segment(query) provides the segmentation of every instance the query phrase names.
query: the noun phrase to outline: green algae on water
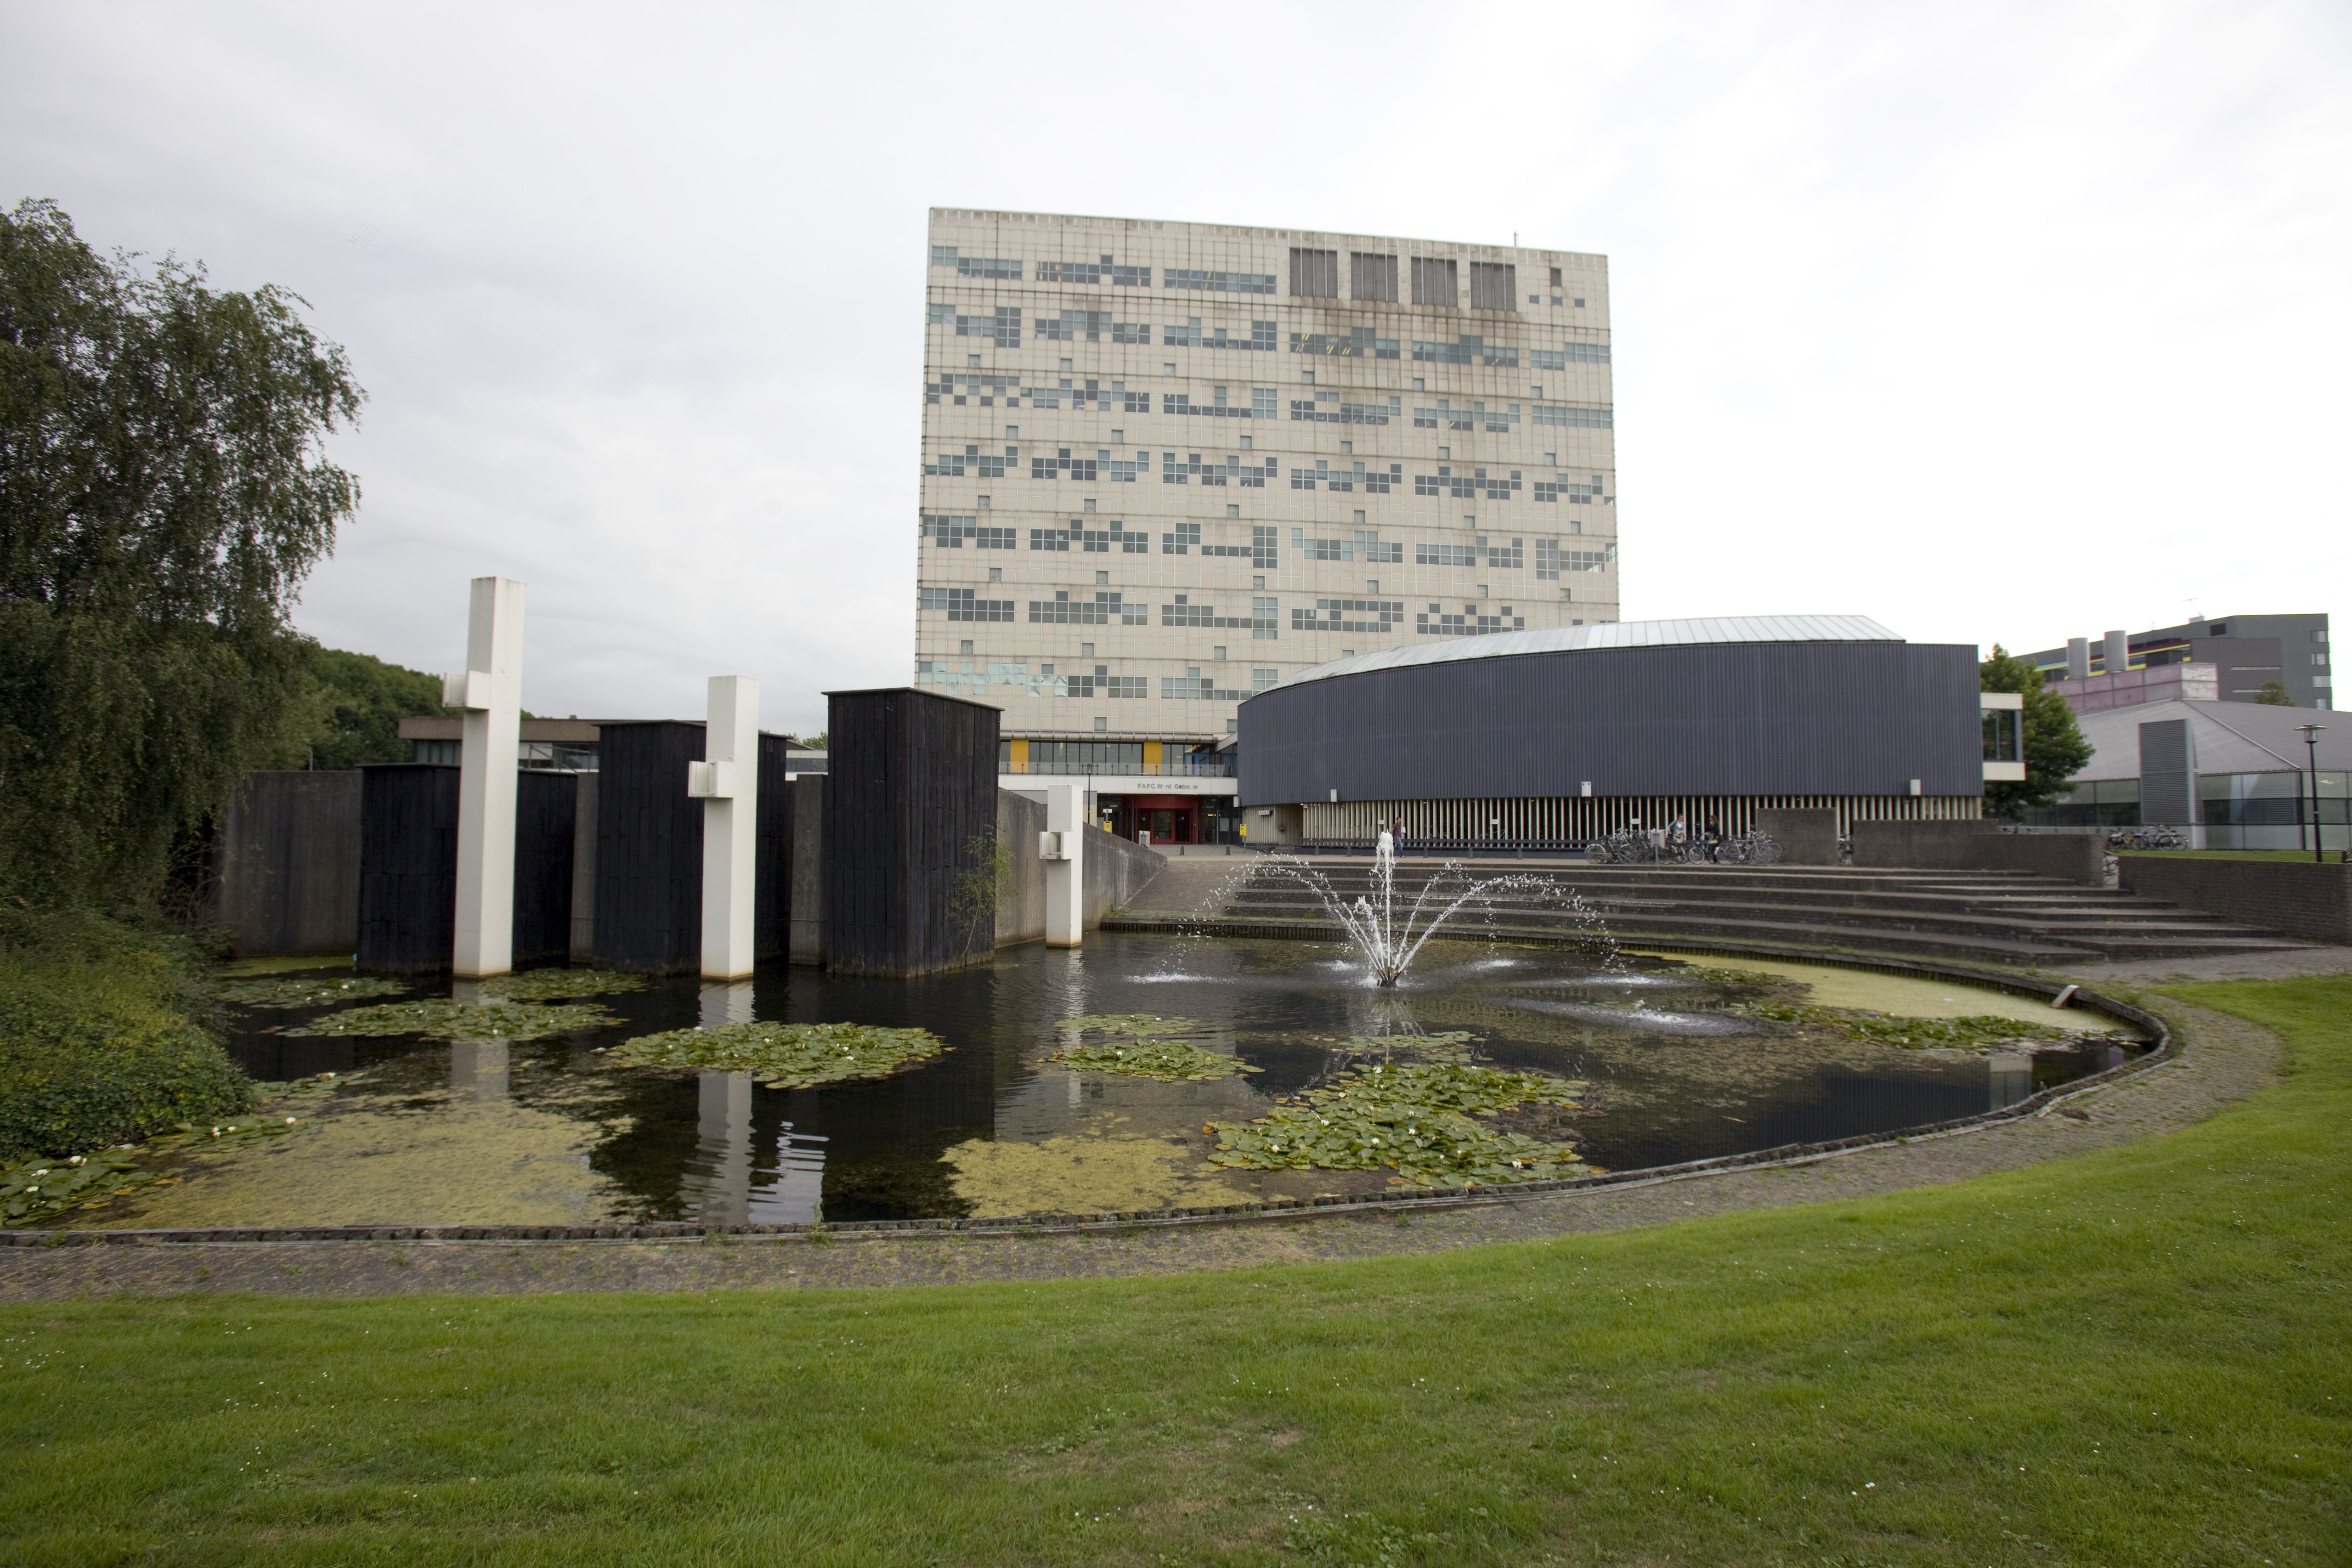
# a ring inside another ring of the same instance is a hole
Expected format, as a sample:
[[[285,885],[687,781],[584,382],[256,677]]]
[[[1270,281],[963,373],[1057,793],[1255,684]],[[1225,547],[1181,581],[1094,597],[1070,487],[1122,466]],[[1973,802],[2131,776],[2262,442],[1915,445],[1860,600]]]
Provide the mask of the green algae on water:
[[[1484,1127],[1472,1118],[1528,1104],[1573,1104],[1586,1085],[1540,1075],[1446,1063],[1376,1067],[1343,1077],[1326,1089],[1311,1089],[1249,1122],[1212,1122],[1207,1130],[1219,1140],[1209,1158],[1215,1164],[1242,1169],[1394,1169],[1401,1184],[1425,1186],[1524,1182],[1589,1173],[1573,1147]]]
[[[1210,1052],[1181,1040],[1131,1039],[1123,1044],[1066,1047],[1047,1059],[1083,1071],[1153,1079],[1162,1081],[1202,1080],[1263,1070],[1231,1057]]]
[[[319,1006],[401,994],[413,988],[393,980],[351,976],[311,976],[231,980],[218,984],[213,993],[219,1000],[257,1008],[290,1009]]]
[[[880,1077],[946,1049],[945,1042],[927,1030],[849,1024],[806,1025],[758,1022],[671,1031],[634,1038],[612,1049],[613,1058],[630,1065],[746,1071],[755,1074],[770,1088],[803,1088],[828,1082]]]
[[[411,1002],[360,1007],[322,1017],[284,1031],[286,1037],[385,1037],[413,1034],[433,1038],[512,1041],[603,1026],[614,1020],[612,1012],[596,1005],[540,1005],[496,1002],[468,1005],[444,998],[430,998]]]

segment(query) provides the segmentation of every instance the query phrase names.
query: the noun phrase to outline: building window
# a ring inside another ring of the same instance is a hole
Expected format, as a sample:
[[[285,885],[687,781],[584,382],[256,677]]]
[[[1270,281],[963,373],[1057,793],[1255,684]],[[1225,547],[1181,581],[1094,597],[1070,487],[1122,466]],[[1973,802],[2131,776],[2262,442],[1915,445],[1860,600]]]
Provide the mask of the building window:
[[[1338,294],[1338,252],[1331,250],[1294,248],[1290,250],[1290,293],[1297,297],[1336,298]]]
[[[1395,302],[1398,299],[1398,258],[1391,255],[1351,253],[1351,298],[1360,301]]]
[[[1515,310],[1517,290],[1515,265],[1509,264],[1474,262],[1470,264],[1471,280],[1471,303],[1473,309],[1502,310]]]
[[[1016,258],[959,258],[955,261],[958,277],[1016,281],[1021,280],[1023,274],[1022,262]]]
[[[1559,289],[1563,287],[1563,269],[1558,266],[1549,268],[1549,286],[1553,289]]]
[[[944,609],[950,622],[1010,622],[1013,619],[1012,601],[979,600],[971,589],[923,587],[919,589],[921,609]]]
[[[1239,293],[1271,294],[1275,292],[1276,277],[1269,275],[1185,268],[1162,268],[1162,285],[1164,289]]]
[[[933,325],[952,325],[956,335],[990,338],[997,347],[1018,347],[1021,341],[1021,310],[1013,307],[996,307],[990,316],[959,314],[950,304],[934,304],[929,307],[929,322]],[[979,362],[975,357],[971,363],[976,365]]]
[[[1421,258],[1412,259],[1412,304],[1456,307],[1459,301],[1457,264],[1454,260]]]

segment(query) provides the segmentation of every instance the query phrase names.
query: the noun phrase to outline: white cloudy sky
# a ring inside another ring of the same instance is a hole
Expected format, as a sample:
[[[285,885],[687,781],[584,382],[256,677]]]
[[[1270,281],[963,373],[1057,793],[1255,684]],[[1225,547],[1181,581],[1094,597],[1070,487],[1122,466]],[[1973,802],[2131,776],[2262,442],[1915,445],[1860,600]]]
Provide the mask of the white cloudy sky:
[[[902,683],[911,673],[924,216],[932,204],[1304,226],[1603,251],[1612,265],[1626,618],[1772,611],[1867,612],[1913,638],[2031,647],[2206,612],[2347,610],[2346,496],[2352,322],[2352,8],[2339,4],[1503,5],[1207,7],[84,5],[0,3],[0,198],[55,196],[94,242],[204,258],[221,285],[288,284],[352,354],[373,403],[337,456],[363,477],[365,508],[307,591],[300,622],[326,642],[438,670],[462,656],[465,580],[495,572],[530,583],[529,706],[543,713],[695,714],[709,672],[761,676],[771,728],[819,727],[824,689]]]

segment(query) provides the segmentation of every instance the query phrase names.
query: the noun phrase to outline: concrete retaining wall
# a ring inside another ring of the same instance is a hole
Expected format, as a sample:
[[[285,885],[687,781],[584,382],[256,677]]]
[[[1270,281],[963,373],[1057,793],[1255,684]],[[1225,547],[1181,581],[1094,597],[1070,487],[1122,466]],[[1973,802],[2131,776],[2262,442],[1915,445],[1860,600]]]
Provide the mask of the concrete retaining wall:
[[[2352,946],[2352,865],[2210,859],[2150,854],[2119,856],[2120,885],[2124,890],[2317,942]]]
[[[1987,822],[1860,822],[1853,825],[1854,866],[1948,870],[2003,870],[2041,874],[2090,886],[2104,886],[2104,845],[2093,835],[2018,835],[2000,832],[1998,825]]]
[[[1045,805],[1013,792],[1000,792],[999,831],[1012,850],[1013,877],[999,899],[996,944],[999,948],[1044,940],[1045,932],[1045,862],[1037,858],[1036,842],[1047,821]],[[1167,856],[1097,827],[1084,829],[1085,925],[1096,928],[1108,910],[1121,907],[1167,863]]]
[[[1784,849],[1786,865],[1832,866],[1840,864],[1836,815],[1832,809],[1760,809],[1755,814],[1754,827],[1776,840]]]
[[[350,953],[357,946],[359,912],[361,773],[356,771],[254,771],[233,795],[215,837],[205,918],[228,929],[236,957]]]

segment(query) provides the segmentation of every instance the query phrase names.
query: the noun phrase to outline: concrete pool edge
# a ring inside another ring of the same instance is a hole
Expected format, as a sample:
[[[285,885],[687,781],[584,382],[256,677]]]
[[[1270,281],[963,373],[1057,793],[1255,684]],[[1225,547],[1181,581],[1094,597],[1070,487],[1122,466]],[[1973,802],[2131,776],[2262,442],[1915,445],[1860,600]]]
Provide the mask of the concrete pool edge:
[[[2150,1048],[2128,1062],[2038,1091],[2007,1106],[1951,1120],[1816,1143],[1790,1144],[1683,1163],[1508,1185],[1425,1188],[1356,1196],[1269,1200],[1248,1204],[1055,1215],[982,1216],[839,1222],[712,1225],[690,1221],[575,1226],[432,1225],[0,1230],[0,1247],[398,1241],[585,1242],[697,1241],[712,1237],[793,1242],[954,1236],[1081,1234],[1219,1225],[1260,1218],[1487,1205],[1525,1197],[1640,1185],[1728,1172],[1791,1165],[1988,1128],[2049,1111],[2065,1100],[2181,1061],[2182,1045],[2167,1019],[2135,1004],[2077,986],[2072,1004],[2129,1024],[2149,1035]],[[2069,983],[1951,964],[1757,945],[1644,942],[1634,950],[1730,957],[1760,957],[1968,983],[2021,995],[2056,996]]]

